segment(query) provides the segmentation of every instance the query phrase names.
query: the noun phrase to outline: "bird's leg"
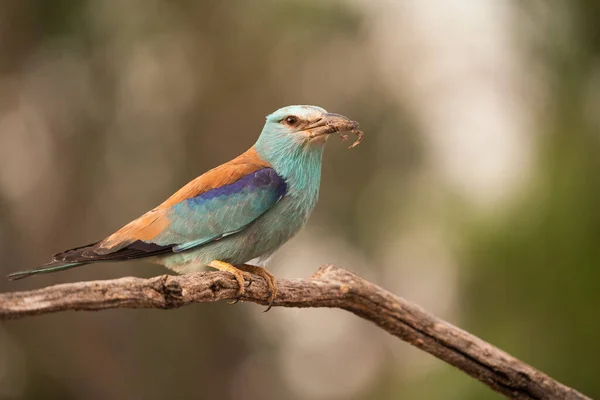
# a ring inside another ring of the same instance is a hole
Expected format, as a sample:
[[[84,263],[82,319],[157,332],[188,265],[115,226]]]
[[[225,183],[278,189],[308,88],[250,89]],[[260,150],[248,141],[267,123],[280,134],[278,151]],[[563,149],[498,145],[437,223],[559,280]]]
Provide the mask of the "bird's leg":
[[[246,285],[245,280],[246,278],[250,284],[252,277],[250,273],[240,269],[228,263],[222,261],[216,260],[212,260],[208,265],[208,266],[216,269],[222,271],[231,273],[237,281],[239,286],[238,292],[238,296],[241,297],[245,292],[245,287]],[[238,300],[234,301],[233,304],[237,303],[239,301],[239,297]]]
[[[262,277],[266,281],[269,291],[269,296],[267,300],[268,302],[268,306],[265,312],[270,310],[272,306],[274,300],[278,292],[276,280],[275,276],[263,267],[247,264],[243,264],[237,267],[240,269]]]

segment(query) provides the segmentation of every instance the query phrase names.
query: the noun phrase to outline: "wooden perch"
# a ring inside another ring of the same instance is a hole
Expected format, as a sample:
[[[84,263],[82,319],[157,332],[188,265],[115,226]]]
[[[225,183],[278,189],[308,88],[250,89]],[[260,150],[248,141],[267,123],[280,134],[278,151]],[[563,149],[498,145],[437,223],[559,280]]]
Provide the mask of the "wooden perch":
[[[392,294],[354,274],[338,267],[330,265],[320,268],[312,277],[302,280],[279,280],[279,292],[272,306],[295,307],[330,307],[344,309],[374,323],[384,330],[456,367],[487,385],[494,390],[515,399],[590,399],[577,391],[562,384],[530,366],[480,339],[428,313],[416,305]],[[189,275],[173,276],[165,275],[147,279],[129,277],[120,279],[62,284],[31,291],[0,294],[0,319],[11,319],[68,310],[83,310],[94,311],[112,308],[150,308],[171,309],[194,303],[211,302],[236,298],[237,284],[230,274],[219,272],[204,272]],[[264,305],[268,287],[262,279],[257,277],[247,289],[242,299]]]

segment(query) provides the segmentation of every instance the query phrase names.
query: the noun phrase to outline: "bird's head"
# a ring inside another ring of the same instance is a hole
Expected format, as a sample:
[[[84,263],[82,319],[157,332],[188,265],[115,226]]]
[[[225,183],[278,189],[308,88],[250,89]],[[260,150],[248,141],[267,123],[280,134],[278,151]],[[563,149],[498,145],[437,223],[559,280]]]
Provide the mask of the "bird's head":
[[[267,116],[263,130],[256,144],[257,150],[264,154],[283,151],[322,152],[324,145],[331,134],[339,131],[339,127],[349,127],[353,122],[345,116],[328,112],[321,107],[308,105],[295,105],[281,108]]]
[[[297,190],[305,194],[310,201],[314,201],[318,195],[318,183],[320,179],[321,162],[324,146],[329,136],[333,133],[356,129],[358,124],[339,114],[328,113],[324,108],[308,105],[296,105],[281,108],[267,116],[262,132],[254,147],[260,157],[271,164],[281,176],[285,178],[288,184],[288,190]],[[313,190],[305,193],[303,188],[309,187]]]

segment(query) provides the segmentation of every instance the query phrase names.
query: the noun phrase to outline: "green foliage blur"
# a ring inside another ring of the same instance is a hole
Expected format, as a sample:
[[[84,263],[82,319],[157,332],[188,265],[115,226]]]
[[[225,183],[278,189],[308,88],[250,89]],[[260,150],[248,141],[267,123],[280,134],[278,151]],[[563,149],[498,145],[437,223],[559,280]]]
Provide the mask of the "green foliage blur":
[[[479,93],[462,89],[474,76],[451,75],[456,87],[419,79],[428,49],[410,45],[421,40],[461,40],[438,25],[412,19],[411,2],[363,1],[20,0],[0,4],[0,274],[39,265],[59,250],[96,241],[157,204],[192,178],[246,150],[256,140],[266,114],[288,104],[315,104],[358,120],[367,135],[361,145],[350,151],[336,139],[330,140],[324,159],[321,198],[308,227],[275,258],[272,270],[279,277],[304,277],[324,263],[339,263],[469,331],[591,397],[600,397],[598,374],[600,274],[600,4],[590,0],[531,2],[491,0],[482,3],[501,4],[511,24],[501,24],[519,61],[520,78],[489,75],[502,88],[504,79],[527,92],[508,116],[522,108],[533,122],[521,131],[530,145],[525,164],[515,169],[519,184],[486,186],[481,201],[447,177],[437,158],[464,159],[469,142],[440,156],[435,143],[453,142],[451,124],[437,136],[428,132],[438,116],[444,92],[456,102]],[[63,313],[0,323],[0,399],[180,399],[496,399],[501,397],[466,375],[339,310],[273,310],[266,314],[254,304],[209,304],[174,310],[115,310],[96,313]],[[93,266],[16,282],[0,281],[0,291],[26,290],[59,283],[134,275],[147,277],[165,273],[160,267],[141,262]],[[477,170],[497,151],[490,142],[457,179],[468,183],[468,170]],[[420,6],[428,18],[442,18],[436,1]],[[432,76],[447,73],[455,64],[431,63]],[[466,39],[486,47],[486,34]],[[469,23],[477,20],[463,4]],[[507,154],[520,153],[525,140]]]

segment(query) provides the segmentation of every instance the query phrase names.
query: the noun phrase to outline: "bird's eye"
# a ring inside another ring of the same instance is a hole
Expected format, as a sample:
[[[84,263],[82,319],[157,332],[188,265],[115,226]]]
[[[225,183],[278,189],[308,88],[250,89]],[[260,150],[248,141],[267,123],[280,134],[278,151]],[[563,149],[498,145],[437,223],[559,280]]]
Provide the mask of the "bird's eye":
[[[289,116],[284,119],[284,120],[286,124],[290,125],[294,125],[298,122],[298,118],[295,116]]]

